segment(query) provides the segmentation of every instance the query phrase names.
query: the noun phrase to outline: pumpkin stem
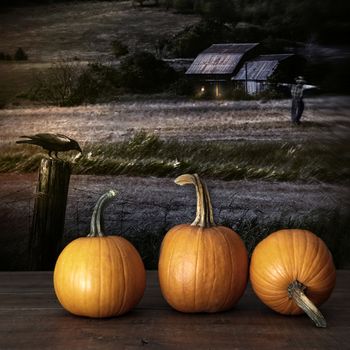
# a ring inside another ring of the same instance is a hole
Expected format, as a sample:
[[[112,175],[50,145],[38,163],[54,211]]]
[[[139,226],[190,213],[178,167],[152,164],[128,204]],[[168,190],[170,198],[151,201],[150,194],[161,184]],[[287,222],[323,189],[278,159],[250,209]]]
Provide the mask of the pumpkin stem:
[[[209,194],[206,184],[201,180],[198,174],[185,174],[180,176],[175,179],[175,183],[181,186],[191,184],[195,186],[197,197],[197,204],[196,217],[191,226],[209,227],[216,226],[213,216],[213,211]]]
[[[87,237],[103,237],[104,235],[102,231],[103,229],[103,218],[102,216],[104,208],[105,208],[109,201],[115,197],[117,193],[117,191],[113,190],[109,190],[109,191],[102,195],[98,200],[94,208],[94,209],[91,220],[90,233]]]
[[[293,299],[300,308],[310,317],[317,327],[321,327],[325,328],[327,325],[326,321],[324,317],[321,313],[308,297],[306,296],[304,292],[306,288],[303,284],[298,281],[293,281],[288,287],[288,293],[289,297]]]

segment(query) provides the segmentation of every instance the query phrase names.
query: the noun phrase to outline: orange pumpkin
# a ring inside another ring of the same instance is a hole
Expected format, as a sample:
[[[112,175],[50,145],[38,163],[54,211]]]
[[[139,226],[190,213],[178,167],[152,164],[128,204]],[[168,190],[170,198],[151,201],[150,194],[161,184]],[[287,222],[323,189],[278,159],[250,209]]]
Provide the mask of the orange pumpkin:
[[[284,229],[271,234],[257,245],[252,255],[250,269],[250,278],[254,291],[261,301],[274,310],[282,314],[291,315],[300,314],[305,311],[318,327],[326,327],[326,321],[317,308],[328,299],[335,285],[336,273],[331,254],[322,240],[309,231],[297,229]]]
[[[217,312],[232,308],[242,296],[247,284],[248,264],[247,250],[241,238],[232,230],[223,226],[217,226],[214,222],[212,208],[208,191],[206,186],[200,179],[197,174],[191,175],[186,174],[179,177],[174,181],[179,185],[195,184],[197,195],[197,214],[193,223],[178,225],[172,228],[166,235],[162,243],[158,269],[160,286],[163,296],[172,307],[179,311],[192,313],[197,312]]]
[[[140,300],[144,294],[146,279],[145,269],[141,258],[134,246],[125,239],[118,236],[104,236],[101,230],[101,218],[103,208],[108,201],[116,195],[116,191],[110,190],[98,200],[93,213],[91,223],[91,233],[86,237],[78,238],[67,245],[58,258],[54,271],[54,287],[57,298],[65,309],[76,315],[100,318],[121,315],[133,308]]]

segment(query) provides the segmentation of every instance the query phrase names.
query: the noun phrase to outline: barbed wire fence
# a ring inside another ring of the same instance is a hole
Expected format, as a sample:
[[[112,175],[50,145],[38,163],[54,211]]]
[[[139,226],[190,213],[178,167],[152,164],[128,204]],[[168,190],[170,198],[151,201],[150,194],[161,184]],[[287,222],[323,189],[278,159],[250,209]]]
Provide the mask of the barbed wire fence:
[[[105,235],[120,235],[131,241],[139,251],[147,268],[157,268],[159,250],[163,237],[170,228],[181,223],[191,223],[194,219],[196,207],[195,200],[188,202],[186,198],[173,200],[164,196],[161,202],[151,198],[132,199],[125,193],[121,192],[105,211],[104,219],[105,223]],[[0,197],[0,270],[24,270],[28,268],[29,238],[31,228],[35,198],[35,190],[36,182],[8,192]],[[217,223],[230,227],[240,234],[246,244],[248,251],[251,251],[260,240],[269,233],[282,227],[302,226],[306,217],[315,222],[323,216],[322,212],[315,213],[305,211],[297,220],[288,213],[282,211],[279,215],[271,216],[270,212],[257,208],[253,209],[240,204],[238,198],[241,194],[235,191],[215,208],[214,212]],[[64,233],[59,247],[59,251],[72,240],[78,237],[85,236],[89,233],[91,216],[95,202],[102,193],[77,184],[70,186],[65,221]]]
[[[105,235],[120,235],[130,240],[138,248],[148,268],[155,268],[161,242],[165,234],[171,227],[181,223],[191,223],[194,219],[196,207],[195,200],[191,203],[184,203],[178,200],[174,201],[169,199],[158,202],[154,200],[142,201],[125,198],[122,193],[106,208],[104,217],[105,225]],[[35,183],[0,196],[0,206],[1,214],[0,221],[1,236],[0,241],[2,253],[0,260],[0,269],[27,269],[29,242],[29,236],[31,228],[35,198]],[[90,229],[90,222],[92,211],[97,199],[102,193],[78,186],[71,186],[69,190],[65,220],[65,227],[59,250],[75,238],[87,235]],[[227,220],[227,211],[232,213],[238,209],[234,204],[235,192],[230,201],[216,210],[215,214],[218,222],[223,222],[227,225],[233,224]],[[246,216],[249,210],[244,209],[239,211]]]

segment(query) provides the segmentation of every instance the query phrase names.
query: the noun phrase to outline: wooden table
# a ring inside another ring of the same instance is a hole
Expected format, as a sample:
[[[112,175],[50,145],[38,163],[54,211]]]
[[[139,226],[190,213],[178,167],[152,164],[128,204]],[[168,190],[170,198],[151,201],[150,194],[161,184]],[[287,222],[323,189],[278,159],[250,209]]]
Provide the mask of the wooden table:
[[[141,303],[131,312],[119,318],[101,319],[92,319],[73,316],[60,307],[53,290],[51,272],[0,272],[0,349],[63,349],[67,350],[86,349],[131,349],[135,348],[162,349],[270,349],[350,349],[350,271],[339,271],[336,289],[328,302],[322,306],[321,310],[328,322],[328,329],[317,329],[306,316],[288,317],[277,314],[266,308],[254,295],[249,287],[237,306],[231,311],[214,314],[182,314],[171,309],[162,298],[158,285],[156,272],[150,271],[147,276],[147,290]]]

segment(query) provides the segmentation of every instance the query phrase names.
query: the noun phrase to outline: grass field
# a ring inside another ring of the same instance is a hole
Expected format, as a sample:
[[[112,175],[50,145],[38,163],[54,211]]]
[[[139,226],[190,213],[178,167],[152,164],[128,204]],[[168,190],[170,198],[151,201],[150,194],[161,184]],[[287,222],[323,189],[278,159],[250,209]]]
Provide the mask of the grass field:
[[[242,179],[251,180],[259,179],[279,181],[311,181],[315,180],[341,183],[347,181],[350,177],[349,145],[343,142],[325,142],[306,144],[272,141],[268,142],[224,141],[195,142],[163,141],[157,135],[140,132],[129,140],[117,143],[101,144],[86,144],[84,149],[85,155],[74,163],[74,174],[107,175],[117,175],[171,177],[181,173],[199,173],[207,177],[225,180],[238,180]],[[3,147],[0,157],[0,172],[32,172],[38,169],[39,160],[44,155],[37,152],[37,146],[9,146]],[[68,159],[74,162],[74,153]]]
[[[131,1],[98,1],[78,2],[63,3],[26,7],[19,7],[0,13],[0,29],[1,35],[0,50],[12,54],[20,45],[28,54],[30,61],[37,62],[49,62],[65,57],[89,61],[113,59],[111,48],[111,40],[117,39],[127,43],[132,51],[140,49],[155,50],[155,40],[165,35],[175,34],[187,25],[199,22],[199,17],[192,15],[183,16],[157,8],[132,8]]]
[[[3,127],[1,131],[1,144],[12,143],[21,135],[43,132],[54,132],[66,134],[78,140],[83,147],[88,143],[100,143],[125,141],[141,130],[151,134],[159,135],[163,139],[174,139],[180,141],[226,141],[233,140],[298,142],[307,143],[329,140],[338,140],[347,139],[350,126],[350,97],[323,97],[306,99],[303,125],[297,128],[293,127],[290,122],[290,100],[272,100],[267,102],[257,101],[208,101],[156,99],[155,97],[133,96],[124,98],[113,103],[64,108],[39,106],[35,107],[9,108],[0,110],[0,120]]]
[[[70,154],[67,159],[75,162],[74,170],[75,174],[150,176],[173,176],[181,172],[197,172],[209,177],[226,180],[253,179],[265,179],[281,181],[305,181],[314,180],[332,182],[345,182],[349,177],[350,168],[348,135],[350,130],[349,115],[350,99],[343,98],[308,99],[303,125],[294,128],[289,121],[289,101],[252,102],[206,101],[133,101],[104,105],[69,108],[30,108],[2,110],[0,116],[3,128],[0,161],[0,172],[30,172],[38,170],[38,159],[43,155],[38,147],[25,145],[16,145],[14,141],[21,136],[44,132],[59,132],[76,138],[84,149],[84,156],[78,161],[74,160],[75,154]]]
[[[26,256],[35,188],[35,174],[40,158],[45,155],[38,147],[14,144],[20,135],[42,132],[60,132],[75,137],[83,146],[84,156],[74,163],[74,175],[71,183],[65,233],[61,246],[87,231],[93,203],[102,192],[110,188],[117,188],[121,194],[106,215],[108,232],[122,233],[138,247],[148,268],[156,268],[160,243],[167,230],[177,223],[192,221],[195,202],[193,189],[181,189],[173,184],[173,178],[181,173],[198,171],[206,180],[212,193],[218,222],[233,228],[242,236],[250,250],[263,237],[274,230],[285,227],[302,227],[313,231],[323,238],[331,249],[338,267],[350,267],[347,251],[349,247],[349,163],[350,155],[348,137],[349,133],[350,103],[349,98],[330,97],[306,100],[306,109],[302,127],[291,127],[289,119],[289,100],[265,102],[191,101],[144,99],[125,100],[112,104],[67,108],[45,107],[4,109],[0,111],[1,138],[0,149],[0,192],[2,265],[8,268],[26,267]],[[75,153],[62,156],[74,162]]]
[[[199,21],[199,17],[181,15],[154,8],[132,8],[129,1],[111,2],[90,2],[23,7],[0,13],[0,51],[13,54],[17,47],[22,47],[29,56],[29,62],[0,62],[0,269],[26,269],[28,265],[28,241],[35,197],[36,172],[41,157],[47,155],[36,146],[16,145],[15,141],[21,136],[44,132],[63,133],[78,140],[84,151],[83,157],[76,159],[74,152],[61,157],[73,162],[73,174],[70,185],[65,231],[60,248],[74,238],[87,233],[92,208],[99,195],[110,188],[115,188],[121,193],[105,214],[108,233],[120,233],[132,241],[139,250],[148,268],[156,268],[160,244],[167,230],[178,223],[191,222],[194,213],[195,201],[193,188],[179,188],[173,184],[173,177],[186,172],[197,172],[204,177],[212,194],[217,222],[231,227],[242,236],[250,252],[263,237],[277,229],[299,227],[312,230],[326,241],[334,256],[337,267],[350,267],[348,252],[350,248],[349,235],[350,102],[350,97],[326,96],[306,99],[306,107],[301,127],[293,127],[290,122],[290,100],[252,101],[231,101],[225,100],[207,101],[170,99],[163,94],[150,96],[125,95],[110,103],[61,108],[30,103],[20,97],[31,86],[35,73],[46,70],[55,60],[68,59],[83,65],[97,61],[116,64],[111,52],[111,40],[127,41],[130,51],[146,49],[153,52],[156,39],[176,33],[188,25]]]
[[[110,62],[115,60],[111,48],[111,43],[115,38],[127,44],[130,52],[141,50],[155,51],[155,44],[157,39],[177,33],[186,26],[198,22],[200,17],[192,15],[183,16],[157,8],[132,8],[131,1],[88,1],[90,2],[62,3],[27,7],[19,7],[0,13],[0,51],[13,55],[18,47],[22,47],[28,55],[29,62],[0,61],[0,103],[20,103],[24,101],[15,97],[28,91],[33,81],[33,77],[38,71],[47,69],[52,62],[59,60],[77,60],[83,64],[87,62]]]

